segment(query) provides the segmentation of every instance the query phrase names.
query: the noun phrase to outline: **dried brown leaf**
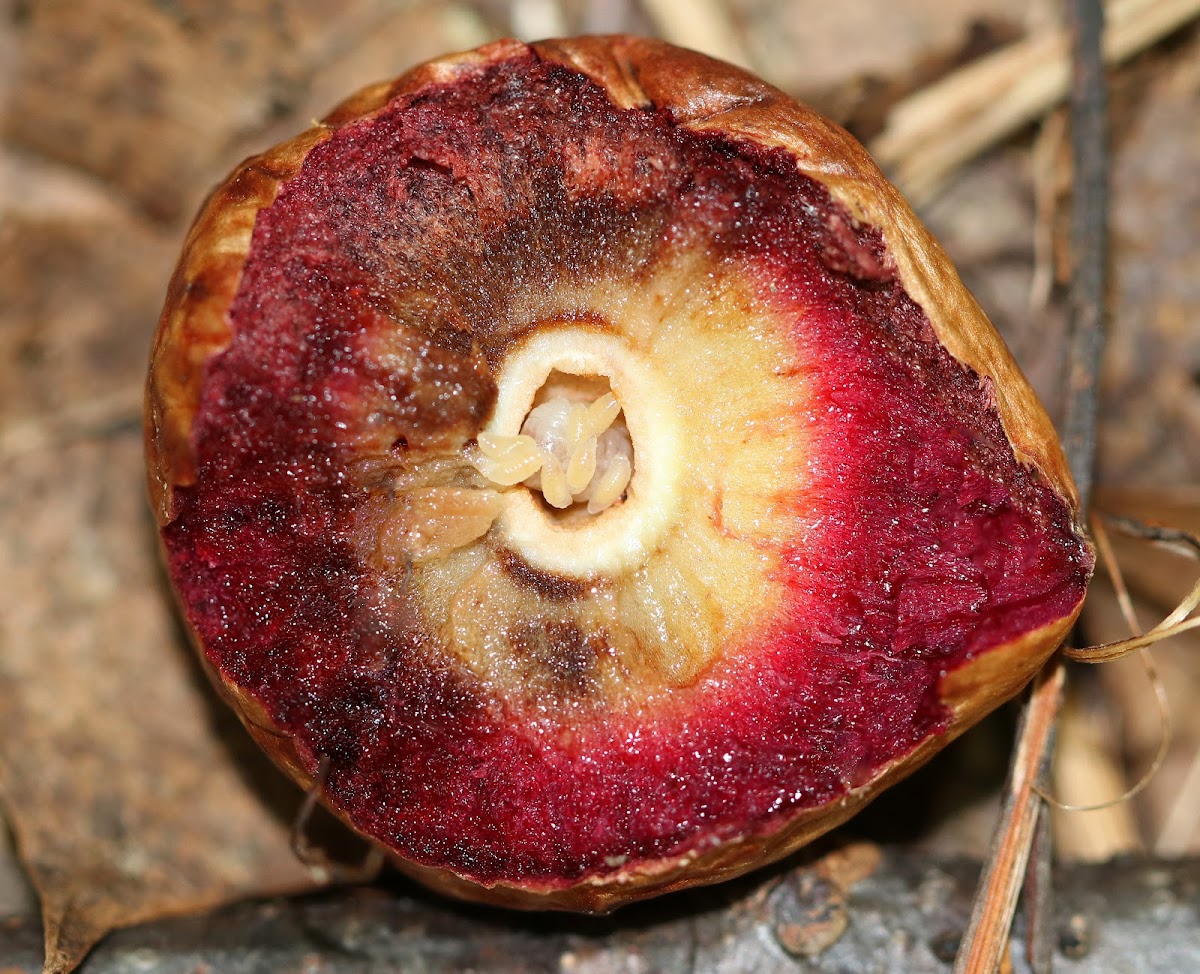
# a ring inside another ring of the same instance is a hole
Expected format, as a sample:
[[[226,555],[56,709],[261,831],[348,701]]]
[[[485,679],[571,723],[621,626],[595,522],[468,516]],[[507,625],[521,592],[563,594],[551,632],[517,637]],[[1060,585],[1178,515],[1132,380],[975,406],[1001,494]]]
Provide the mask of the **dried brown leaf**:
[[[101,178],[156,219],[174,221],[188,216],[212,182],[251,147],[261,147],[262,130],[280,122],[295,130],[317,71],[340,62],[353,62],[365,41],[372,69],[380,70],[380,49],[370,43],[381,31],[395,40],[400,16],[409,26],[382,74],[390,77],[419,57],[442,53],[461,21],[448,9],[414,23],[415,8],[439,12],[439,4],[397,4],[383,0],[348,0],[332,5],[313,0],[269,5],[251,0],[224,0],[201,4],[156,3],[151,0],[94,0],[86,5],[58,2],[28,4],[16,22],[16,63],[9,68],[11,91],[3,126],[6,139]],[[337,98],[377,77],[358,77]],[[323,113],[333,106],[321,103],[316,112]]]
[[[245,740],[213,698],[183,641],[162,588],[145,496],[140,425],[141,373],[170,245],[120,215],[71,223],[55,217],[9,219],[0,238],[0,394],[4,419],[0,427],[0,579],[0,792],[25,865],[42,899],[49,971],[68,971],[95,940],[110,929],[169,914],[194,911],[240,897],[308,887],[312,881],[289,852],[286,817],[300,798],[259,755],[236,754]],[[281,815],[262,796],[269,787],[284,789]]]
[[[109,929],[165,915],[196,910],[248,894],[303,888],[309,879],[288,851],[285,825],[261,802],[244,770],[274,774],[260,765],[241,765],[214,732],[212,708],[161,595],[142,497],[141,437],[129,434],[27,456],[0,486],[0,508],[5,511],[3,587],[11,604],[5,625],[0,703],[4,796],[23,859],[42,897],[50,971],[69,970],[91,943]],[[32,576],[21,567],[32,562],[45,569]]]

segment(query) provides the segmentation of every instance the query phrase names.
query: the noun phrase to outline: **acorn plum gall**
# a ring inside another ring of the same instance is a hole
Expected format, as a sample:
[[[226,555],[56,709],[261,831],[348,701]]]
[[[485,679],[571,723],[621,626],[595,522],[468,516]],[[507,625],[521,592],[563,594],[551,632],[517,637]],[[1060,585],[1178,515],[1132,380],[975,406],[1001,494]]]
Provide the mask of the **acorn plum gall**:
[[[600,911],[690,885],[720,881],[777,859],[836,826],[1026,684],[1067,633],[1080,608],[1093,563],[1064,456],[1041,404],[945,255],[860,146],[841,129],[742,70],[653,40],[617,36],[494,45],[440,59],[352,96],[316,127],[247,161],[213,192],[190,232],[168,293],[151,358],[146,417],[149,486],[171,581],[203,662],[258,744],[304,788],[324,769],[322,801],[407,873],[447,894],[513,906]]]

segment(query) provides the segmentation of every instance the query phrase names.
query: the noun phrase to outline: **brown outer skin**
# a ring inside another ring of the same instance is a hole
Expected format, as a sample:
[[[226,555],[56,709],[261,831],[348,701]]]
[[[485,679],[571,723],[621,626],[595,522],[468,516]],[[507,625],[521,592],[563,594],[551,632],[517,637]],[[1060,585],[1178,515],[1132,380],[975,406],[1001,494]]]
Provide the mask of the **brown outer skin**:
[[[547,41],[530,45],[539,57],[585,73],[621,108],[660,105],[683,127],[788,150],[797,158],[798,170],[823,184],[856,218],[880,229],[904,290],[924,309],[940,342],[957,360],[991,381],[999,416],[1018,460],[1039,470],[1072,511],[1078,512],[1078,496],[1051,422],[1006,347],[944,253],[862,147],[848,133],[762,81],[730,65],[650,39],[616,36]],[[171,283],[152,352],[146,398],[146,434],[149,492],[160,527],[171,521],[173,487],[196,482],[191,433],[208,360],[232,340],[226,313],[237,291],[258,210],[271,205],[281,184],[298,172],[308,152],[340,126],[381,109],[393,99],[434,83],[451,82],[464,70],[526,54],[526,45],[508,39],[421,65],[395,81],[367,87],[344,102],[318,126],[247,161],[212,193],[193,225]],[[572,885],[478,885],[449,871],[393,858],[398,868],[436,890],[460,898],[520,908],[605,912],[624,904],[680,888],[724,880],[783,857],[849,818],[876,794],[916,769],[947,743],[1023,687],[1066,636],[1079,610],[1069,616],[992,649],[944,677],[939,690],[952,718],[946,731],[886,766],[870,782],[827,805],[802,811],[774,832],[742,836],[703,853],[638,863],[619,873],[584,879]],[[302,755],[289,735],[275,727],[259,703],[210,670],[215,682],[261,747],[302,786],[311,788],[314,763]]]

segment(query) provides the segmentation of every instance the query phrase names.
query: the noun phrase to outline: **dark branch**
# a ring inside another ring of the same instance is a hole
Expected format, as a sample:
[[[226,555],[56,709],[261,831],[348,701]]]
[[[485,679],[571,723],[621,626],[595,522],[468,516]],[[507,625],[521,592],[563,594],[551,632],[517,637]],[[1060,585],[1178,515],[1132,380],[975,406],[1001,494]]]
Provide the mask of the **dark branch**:
[[[1107,116],[1107,87],[1101,51],[1103,12],[1100,0],[1071,0],[1068,6],[1073,48],[1073,75],[1070,104],[1073,187],[1071,233],[1070,332],[1065,374],[1064,448],[1086,510],[1091,494],[1096,446],[1100,364],[1106,333],[1108,283],[1109,163],[1109,136]]]

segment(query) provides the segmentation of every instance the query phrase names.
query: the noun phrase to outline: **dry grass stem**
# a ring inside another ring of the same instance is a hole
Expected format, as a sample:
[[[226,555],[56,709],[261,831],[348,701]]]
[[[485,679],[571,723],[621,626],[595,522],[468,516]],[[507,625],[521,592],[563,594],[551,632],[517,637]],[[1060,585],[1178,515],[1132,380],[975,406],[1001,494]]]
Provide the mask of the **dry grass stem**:
[[[1157,626],[1142,634],[1128,592],[1101,520],[1094,519],[1093,530],[1098,550],[1112,580],[1122,613],[1134,634],[1130,638],[1082,648],[1064,648],[1066,657],[1080,662],[1097,663],[1118,659],[1168,638],[1200,627],[1200,617],[1188,618],[1200,603],[1200,579],[1196,582],[1175,608]],[[1157,529],[1144,529],[1146,540],[1156,541],[1162,539],[1187,546],[1183,549],[1195,557],[1200,556],[1200,540],[1180,531],[1163,532]],[[1153,669],[1147,659],[1148,669]]]
[[[1103,743],[1104,729],[1095,717],[1081,716],[1077,708],[1067,710],[1059,743],[1056,777],[1069,791],[1082,794],[1115,793],[1124,786],[1124,779],[1111,755],[1114,748]],[[1166,761],[1172,738],[1170,711],[1165,688],[1147,648],[1137,651],[1154,694],[1160,722],[1159,743],[1152,761],[1138,781],[1114,798],[1091,804],[1074,804],[1061,801],[1039,790],[1044,799],[1061,812],[1117,812],[1133,831],[1134,824],[1126,803],[1147,787]],[[1121,615],[1135,639],[1143,632],[1132,599],[1102,518],[1091,518],[1091,527],[1100,560],[1113,587],[1114,597]],[[1084,857],[1101,860],[1136,847],[1138,840],[1111,836],[1097,845],[1111,845],[1108,849],[1096,848]],[[1100,827],[1094,820],[1073,833],[1077,839],[1096,835]],[[1067,649],[1064,654],[1072,659],[1077,650]]]
[[[642,6],[657,26],[663,38],[678,45],[696,50],[747,68],[754,68],[753,62],[743,44],[727,5],[719,0],[643,0]]]
[[[1061,161],[1067,138],[1067,112],[1061,109],[1050,113],[1043,122],[1032,149],[1031,164],[1034,199],[1033,256],[1034,267],[1030,286],[1029,307],[1032,312],[1042,311],[1048,306],[1055,279],[1055,219],[1060,188],[1063,181]]]
[[[1182,857],[1194,851],[1197,833],[1200,829],[1200,753],[1196,753],[1176,797],[1161,827],[1153,849],[1155,855],[1169,858]]]
[[[513,0],[510,10],[510,20],[511,28],[515,36],[521,39],[530,41],[548,37],[560,37],[569,33],[561,5],[555,0]]]
[[[883,132],[871,143],[871,151],[901,188],[918,205],[931,198],[944,181],[963,164],[1040,117],[1066,98],[1070,84],[1070,39],[1065,28],[1037,34],[976,61],[897,103],[890,111]],[[1107,27],[1102,45],[1106,64],[1121,64],[1200,16],[1200,0],[1115,0],[1106,5]]]
[[[1149,602],[1142,602],[1143,613],[1180,602],[1190,585],[1188,565],[1179,560],[1185,556],[1194,563],[1200,556],[1200,537],[1191,532],[1152,526],[1159,523],[1185,525],[1194,532],[1200,525],[1200,496],[1194,486],[1184,485],[1169,488],[1106,490],[1101,493],[1104,509],[1128,511],[1151,522],[1135,521],[1127,517],[1104,517],[1095,533],[1102,558],[1109,535],[1102,526],[1106,522],[1122,529],[1120,553],[1122,572]],[[1155,691],[1164,695],[1170,690],[1174,744],[1139,807],[1146,845],[1158,856],[1177,857],[1194,854],[1200,842],[1200,758],[1197,747],[1194,688],[1196,639],[1164,648],[1157,662],[1165,674]],[[1119,666],[1105,668],[1102,678],[1121,711],[1126,751],[1140,764],[1155,745],[1142,693],[1131,685],[1126,671]],[[1098,602],[1089,612],[1099,632],[1111,638],[1117,632],[1115,607],[1132,600],[1112,571],[1114,595]],[[1121,608],[1129,628],[1132,607]]]
[[[1004,803],[981,881],[974,911],[954,967],[954,974],[990,974],[999,968],[1009,943],[1011,928],[1042,806],[1036,787],[1052,739],[1061,701],[1065,670],[1057,657],[1048,664],[1037,679],[1024,713]]]
[[[1109,709],[1084,700],[1074,700],[1065,707],[1058,726],[1054,762],[1054,782],[1060,794],[1075,796],[1116,795],[1121,797],[1093,806],[1067,805],[1042,795],[1053,807],[1056,851],[1061,858],[1073,861],[1102,862],[1141,850],[1142,844],[1132,804],[1128,801],[1135,789],[1130,788],[1123,764],[1117,756],[1119,748]]]
[[[1146,633],[1136,637],[1090,647],[1064,649],[1064,654],[1073,661],[1089,663],[1102,663],[1120,659],[1138,650],[1149,647],[1163,640],[1200,628],[1200,617],[1168,625],[1165,621]],[[1200,582],[1193,591],[1193,595],[1200,596]]]

